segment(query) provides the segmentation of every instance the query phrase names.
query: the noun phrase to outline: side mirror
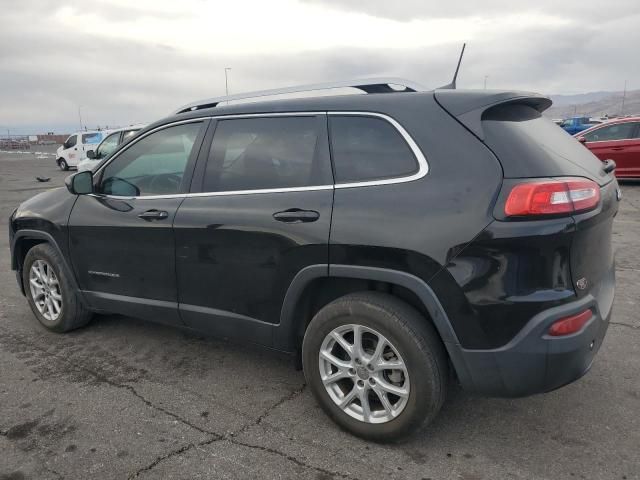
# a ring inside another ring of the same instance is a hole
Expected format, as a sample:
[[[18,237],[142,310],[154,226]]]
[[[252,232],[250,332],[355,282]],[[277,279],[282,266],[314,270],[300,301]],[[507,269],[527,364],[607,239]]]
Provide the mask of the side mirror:
[[[581,136],[577,137],[578,142],[583,143],[583,144],[586,143],[586,138],[584,136]]]
[[[77,195],[83,195],[93,193],[94,190],[93,185],[93,175],[91,171],[84,171],[76,173],[70,176],[65,179],[65,184],[70,193]]]
[[[86,153],[87,158],[91,159],[95,159],[96,158],[96,154],[95,154],[94,150],[88,150]]]

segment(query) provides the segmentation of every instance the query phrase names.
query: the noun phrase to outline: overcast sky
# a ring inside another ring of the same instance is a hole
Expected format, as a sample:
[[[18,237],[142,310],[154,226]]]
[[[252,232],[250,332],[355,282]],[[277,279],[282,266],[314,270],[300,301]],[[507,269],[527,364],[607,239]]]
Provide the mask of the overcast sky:
[[[79,105],[85,125],[120,125],[153,121],[194,100],[225,94],[224,67],[229,67],[229,93],[309,83],[373,76],[400,76],[433,88],[449,82],[463,41],[469,43],[459,77],[458,88],[482,88],[486,75],[488,87],[531,90],[549,94],[563,94],[605,90],[621,91],[626,78],[630,89],[640,89],[640,63],[637,58],[640,39],[640,0],[482,0],[441,1],[419,0],[171,0],[106,0],[102,1],[22,0],[3,5],[0,15],[0,132],[32,133],[36,130],[77,128]]]

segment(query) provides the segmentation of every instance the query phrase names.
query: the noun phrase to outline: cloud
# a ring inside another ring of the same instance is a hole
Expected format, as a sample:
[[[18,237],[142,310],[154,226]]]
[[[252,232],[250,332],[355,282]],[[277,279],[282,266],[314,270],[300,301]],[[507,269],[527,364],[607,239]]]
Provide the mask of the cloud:
[[[410,12],[412,17],[382,20],[378,23],[357,23],[363,15],[384,15],[383,7],[393,2],[358,2],[360,10],[348,18],[354,30],[348,34],[373,41],[348,41],[319,48],[317,41],[305,41],[300,29],[279,32],[281,40],[291,43],[287,49],[258,47],[264,33],[243,28],[242,18],[210,18],[212,31],[223,22],[236,26],[237,36],[222,41],[203,32],[206,45],[192,48],[161,31],[170,17],[174,37],[194,26],[194,17],[205,15],[196,8],[199,0],[190,0],[188,13],[172,17],[172,7],[139,0],[131,9],[123,0],[96,3],[23,0],[0,18],[0,125],[16,131],[30,129],[75,128],[79,105],[86,125],[117,125],[153,121],[194,100],[224,94],[224,67],[230,67],[230,93],[300,84],[372,76],[397,76],[409,78],[432,88],[449,83],[466,30],[456,31],[444,39],[425,30],[415,41],[392,42],[388,35],[405,22],[414,23],[412,33],[420,16],[456,14],[448,7],[426,5],[433,2],[403,2],[403,16]],[[607,18],[586,20],[592,12],[587,5],[576,15],[564,14],[574,2],[570,0],[552,12],[542,7],[552,4],[543,0],[537,18],[512,9],[499,18],[481,17],[463,8],[449,25],[469,25],[471,35],[459,77],[459,88],[481,88],[486,74],[489,88],[525,89],[549,94],[601,90],[620,90],[626,78],[630,89],[639,87],[640,63],[633,61],[640,38],[640,8],[628,4],[626,15],[609,15],[618,6],[608,9]],[[294,9],[304,26],[320,18],[334,18],[339,0],[306,0],[312,10]],[[94,22],[77,29],[61,20],[67,7],[89,14]],[[506,3],[494,0],[486,3],[487,12],[497,11]],[[122,27],[121,18],[126,18],[128,35],[112,35]],[[279,18],[280,25],[295,21],[297,17]],[[134,35],[137,25],[144,26],[144,34]],[[317,24],[306,36],[317,35]],[[299,5],[295,0],[281,0],[286,4]],[[331,26],[321,29],[331,36]],[[244,40],[240,49],[231,46]],[[287,15],[281,8],[274,15]],[[383,30],[369,30],[372,25]]]

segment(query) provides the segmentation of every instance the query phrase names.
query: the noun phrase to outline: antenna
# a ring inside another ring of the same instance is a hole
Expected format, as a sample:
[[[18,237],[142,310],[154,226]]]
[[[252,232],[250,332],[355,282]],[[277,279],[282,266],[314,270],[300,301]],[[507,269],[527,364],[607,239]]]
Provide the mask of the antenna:
[[[464,53],[466,45],[466,43],[463,43],[463,44],[454,75],[451,83],[448,84],[439,88],[440,89],[456,89],[456,82],[459,70]]]

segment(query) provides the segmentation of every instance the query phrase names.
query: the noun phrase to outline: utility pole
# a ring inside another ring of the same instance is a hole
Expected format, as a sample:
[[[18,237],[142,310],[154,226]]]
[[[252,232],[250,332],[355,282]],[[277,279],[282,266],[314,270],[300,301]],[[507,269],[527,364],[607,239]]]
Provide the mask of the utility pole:
[[[625,80],[624,85],[623,95],[622,102],[621,110],[620,115],[623,116],[624,114],[624,108],[626,96],[627,80]]]
[[[484,78],[484,88],[486,91],[487,85],[487,83],[488,75],[485,75]]]
[[[78,111],[80,126],[80,131],[82,131],[82,122],[81,111],[82,105],[79,105],[78,107]]]
[[[228,71],[232,69],[230,67],[226,67],[224,68],[225,78],[225,88],[226,96],[230,95],[229,94],[228,83]]]

